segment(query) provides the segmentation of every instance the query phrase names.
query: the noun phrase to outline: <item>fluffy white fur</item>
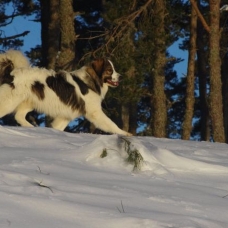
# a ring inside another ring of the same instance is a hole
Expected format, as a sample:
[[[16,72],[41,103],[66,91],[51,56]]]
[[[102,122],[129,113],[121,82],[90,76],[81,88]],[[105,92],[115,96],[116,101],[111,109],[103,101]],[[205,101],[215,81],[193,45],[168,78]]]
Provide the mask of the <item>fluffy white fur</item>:
[[[0,62],[2,62],[6,60],[7,59],[11,61],[13,64],[15,69],[16,68],[23,68],[30,67],[30,64],[28,60],[20,51],[14,50],[8,50],[6,53],[0,54]]]
[[[59,130],[64,130],[70,121],[82,115],[81,110],[74,109],[69,105],[63,103],[54,91],[48,87],[46,80],[50,76],[55,77],[56,73],[55,71],[34,67],[28,67],[29,64],[26,58],[18,51],[9,51],[6,56],[0,55],[0,61],[6,57],[12,61],[15,68],[10,75],[14,77],[13,82],[13,87],[6,83],[0,86],[0,118],[10,113],[15,113],[15,118],[21,126],[29,127],[33,127],[25,118],[26,114],[32,110],[36,110],[40,113],[45,113],[53,118],[52,127]],[[80,89],[78,84],[72,79],[72,75],[76,75],[80,79],[85,82],[91,79],[86,69],[89,69],[85,66],[72,72],[64,72],[65,76],[64,77],[66,81],[75,87],[76,96],[80,98],[85,103],[85,114],[84,116],[98,128],[106,132],[130,136],[131,134],[122,130],[103,113],[101,103],[107,92],[109,86],[114,86],[118,85],[119,77],[120,76],[115,70],[111,61],[109,61],[113,71],[111,77],[111,84],[106,81],[101,87],[100,95],[89,88],[88,94],[83,94]],[[41,99],[32,92],[31,87],[37,81],[44,85],[44,91],[45,98]]]

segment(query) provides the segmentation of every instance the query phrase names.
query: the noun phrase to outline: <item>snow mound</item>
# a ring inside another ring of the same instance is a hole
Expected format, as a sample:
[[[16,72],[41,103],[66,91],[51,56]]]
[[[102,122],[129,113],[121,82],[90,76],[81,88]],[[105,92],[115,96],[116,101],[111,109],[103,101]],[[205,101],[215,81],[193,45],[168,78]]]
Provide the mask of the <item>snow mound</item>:
[[[135,138],[131,137],[124,137],[116,135],[102,135],[97,137],[94,141],[82,147],[81,150],[86,151],[86,160],[87,162],[96,166],[101,166],[114,169],[121,170],[127,170],[131,172],[134,171],[141,171],[143,172],[148,171],[152,171],[149,173],[160,175],[167,174],[168,170],[163,166],[161,164],[147,148],[143,146],[143,144]],[[139,164],[136,168],[134,162],[129,162],[129,155],[132,151],[136,153],[143,159],[139,161]],[[155,145],[152,150],[159,150]]]
[[[228,168],[222,165],[217,165],[207,161],[200,161],[190,158],[185,157],[185,155],[181,154],[175,153],[175,151],[160,148],[153,144],[144,143],[135,137],[124,137],[116,135],[102,135],[97,137],[93,141],[82,148],[81,149],[86,152],[86,161],[93,165],[100,166],[117,169],[125,169],[129,171],[141,171],[151,175],[172,175],[172,171],[191,172],[197,171],[201,172],[222,173],[228,173]],[[131,151],[136,150],[141,155],[142,159],[138,167],[134,170],[134,165],[127,162],[129,155],[127,151],[128,150],[126,141],[130,144],[129,146]]]

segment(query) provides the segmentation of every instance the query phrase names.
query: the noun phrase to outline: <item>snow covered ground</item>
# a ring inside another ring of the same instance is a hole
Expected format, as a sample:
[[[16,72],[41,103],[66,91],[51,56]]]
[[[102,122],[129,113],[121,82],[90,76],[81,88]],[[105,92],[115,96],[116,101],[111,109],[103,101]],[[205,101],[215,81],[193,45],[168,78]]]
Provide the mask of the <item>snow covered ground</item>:
[[[116,135],[108,135],[74,134],[56,131],[52,129],[44,128],[0,127],[0,228],[10,227],[21,228],[222,228],[228,228],[228,145],[224,144],[164,139],[159,139],[151,137],[131,137],[127,138],[131,143],[131,150],[137,150],[142,156],[141,170],[133,170],[133,165],[126,162],[127,154],[125,150],[126,142]],[[105,157],[101,157],[105,149],[107,153]]]

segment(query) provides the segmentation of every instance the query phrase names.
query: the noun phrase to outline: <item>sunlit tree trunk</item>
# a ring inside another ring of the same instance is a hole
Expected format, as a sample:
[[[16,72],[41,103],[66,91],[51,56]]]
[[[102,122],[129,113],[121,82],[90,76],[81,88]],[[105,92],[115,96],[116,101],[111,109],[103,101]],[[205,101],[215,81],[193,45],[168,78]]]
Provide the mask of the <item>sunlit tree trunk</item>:
[[[186,97],[185,102],[186,106],[184,119],[183,124],[183,130],[182,139],[188,140],[190,138],[192,127],[192,122],[194,110],[194,106],[195,100],[194,93],[195,87],[194,89],[195,75],[195,66],[196,48],[197,28],[197,15],[193,7],[192,7],[191,11],[191,15],[190,36],[190,43],[188,59],[187,81],[186,88]]]
[[[122,104],[121,107],[121,113],[122,125],[123,125],[122,129],[131,133],[134,135],[136,135],[137,121],[137,104],[133,103],[129,103],[127,104]]]
[[[122,125],[122,129],[126,131],[129,131],[129,104],[122,104],[121,107],[121,113]]]
[[[133,134],[134,135],[136,135],[137,121],[137,103],[138,99],[135,99],[136,94],[134,94],[135,86],[131,85],[126,85],[125,87],[124,85],[123,93],[124,95],[124,91],[126,91],[131,92],[130,97],[124,101],[121,105],[121,115],[123,130],[124,130]],[[135,66],[131,66],[125,73],[125,75],[128,79],[130,81],[136,81],[136,73]],[[133,50],[133,41],[130,46]]]
[[[60,42],[60,52],[57,63],[57,68],[62,69],[71,70],[72,68],[73,61],[75,58],[75,45],[76,37],[74,25],[74,13],[73,9],[72,0],[61,0],[60,2],[60,6],[59,10],[60,14],[59,13],[60,25],[60,31],[61,35]]]
[[[42,27],[41,25],[42,51],[42,66],[44,66],[48,68],[49,69],[55,69],[58,52],[60,44],[59,45],[60,39],[60,35],[59,14],[59,0],[52,0],[48,1],[44,0],[41,0],[41,21]]]
[[[212,123],[212,129],[213,137],[214,141],[219,142],[225,142],[224,126],[223,119],[223,112],[222,95],[221,72],[220,46],[220,30],[219,26],[220,18],[220,0],[209,0],[210,8],[210,25],[209,46],[209,50],[210,72],[210,112]]]
[[[152,116],[151,127],[153,136],[158,137],[166,137],[167,112],[166,101],[166,96],[164,91],[165,75],[166,56],[165,35],[164,23],[165,15],[165,0],[156,0],[154,4],[154,14],[156,15],[156,19],[154,27],[155,47],[154,56],[154,68],[152,72],[152,100],[151,98]]]

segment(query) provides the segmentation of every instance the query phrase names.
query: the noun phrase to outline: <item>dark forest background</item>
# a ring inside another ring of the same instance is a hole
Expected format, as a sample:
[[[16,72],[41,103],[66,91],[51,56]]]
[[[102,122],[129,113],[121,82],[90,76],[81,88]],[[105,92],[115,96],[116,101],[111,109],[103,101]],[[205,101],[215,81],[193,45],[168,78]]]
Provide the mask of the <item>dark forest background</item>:
[[[109,91],[103,105],[106,114],[123,129],[137,135],[222,142],[228,142],[228,11],[220,9],[227,4],[228,0],[184,0],[55,0],[0,0],[0,52],[10,49],[20,49],[24,44],[24,38],[29,32],[28,28],[24,28],[24,32],[8,37],[4,35],[4,29],[20,16],[35,15],[35,22],[41,24],[41,45],[37,45],[32,48],[26,54],[33,65],[57,70],[61,69],[70,70],[80,67],[92,59],[98,57],[108,57],[115,63],[115,67],[124,77],[119,88]],[[181,49],[188,51],[188,66],[186,75],[179,77],[173,67],[183,59],[174,57],[168,52],[168,48],[180,39],[184,41],[180,45]],[[81,118],[67,127],[66,131],[73,132],[85,132],[102,133],[96,129],[85,119]],[[45,124],[47,118],[37,113],[33,112],[28,115],[29,120],[34,121],[38,124]],[[18,125],[11,116],[7,116],[1,119],[1,125]],[[13,5],[13,11],[9,14],[5,13],[9,3]]]

